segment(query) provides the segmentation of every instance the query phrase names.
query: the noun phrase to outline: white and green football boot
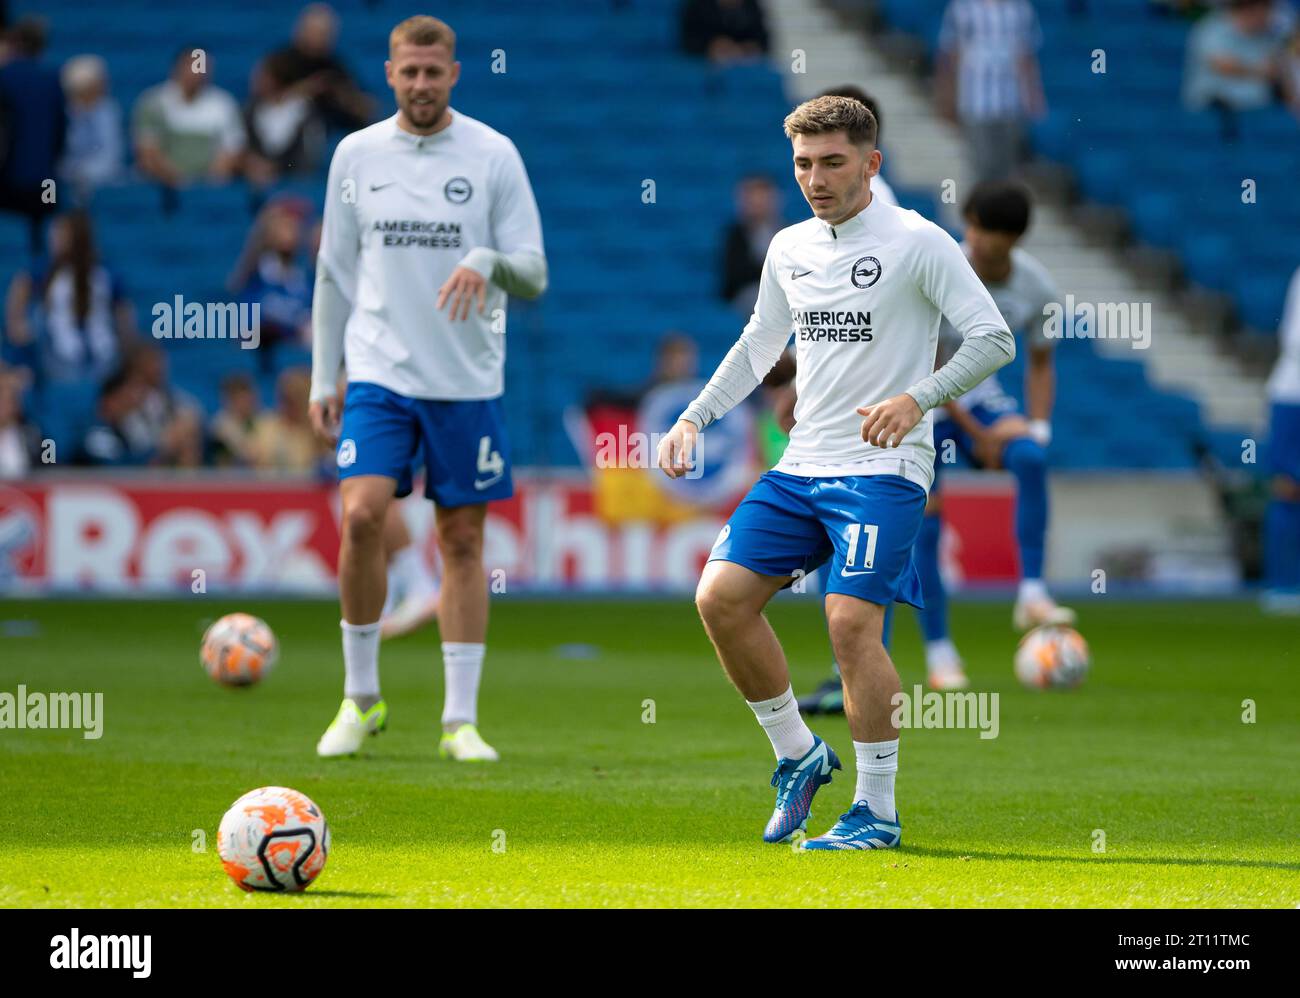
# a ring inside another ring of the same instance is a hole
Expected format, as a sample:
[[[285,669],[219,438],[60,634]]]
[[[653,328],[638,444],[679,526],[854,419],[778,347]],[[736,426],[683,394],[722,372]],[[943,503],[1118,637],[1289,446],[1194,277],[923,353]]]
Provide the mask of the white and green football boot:
[[[499,756],[496,750],[484,741],[474,724],[465,723],[460,725],[454,733],[443,733],[440,740],[439,753],[442,758],[448,758],[458,761],[483,762],[498,762]]]
[[[355,755],[367,736],[378,734],[386,725],[388,709],[385,701],[381,699],[363,713],[352,698],[345,698],[334,719],[319,740],[317,747],[318,757],[327,758]]]

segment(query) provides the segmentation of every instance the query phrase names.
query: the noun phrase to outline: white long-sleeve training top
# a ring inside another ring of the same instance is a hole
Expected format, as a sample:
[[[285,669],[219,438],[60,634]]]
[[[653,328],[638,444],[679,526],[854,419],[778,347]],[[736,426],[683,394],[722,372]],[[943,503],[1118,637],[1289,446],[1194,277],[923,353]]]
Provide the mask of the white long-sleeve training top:
[[[773,366],[794,332],[797,362],[795,424],[777,471],[813,478],[896,473],[928,490],[933,479],[933,408],[965,392],[1015,356],[1014,336],[957,243],[942,229],[916,213],[873,198],[864,210],[837,226],[812,218],[778,232],[769,246],[755,309],[741,336],[703,391],[681,416],[704,428],[746,397]],[[880,448],[862,441],[859,408],[905,393],[912,395],[925,415],[896,448]],[[934,370],[940,323],[944,317],[963,336],[963,344],[942,369]]]
[[[313,401],[333,394],[341,363],[345,363],[349,381],[372,381],[407,397],[426,399],[488,399],[502,395],[507,294],[535,298],[546,285],[546,269],[539,214],[521,157],[511,140],[482,123],[453,110],[450,125],[435,134],[419,136],[399,128],[396,115],[345,137],[337,147],[330,166],[313,310]],[[450,320],[448,307],[437,309],[438,292],[455,268],[464,265],[490,279],[483,315],[474,306],[467,320]]]

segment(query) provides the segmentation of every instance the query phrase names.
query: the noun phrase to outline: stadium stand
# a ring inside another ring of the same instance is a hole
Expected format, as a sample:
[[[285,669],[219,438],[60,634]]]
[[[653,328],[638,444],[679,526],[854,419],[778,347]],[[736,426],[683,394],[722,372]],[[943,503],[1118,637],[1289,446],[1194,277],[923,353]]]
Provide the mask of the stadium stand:
[[[512,436],[518,464],[571,464],[578,460],[563,428],[562,410],[594,387],[638,383],[652,367],[655,344],[667,329],[689,329],[701,346],[701,368],[710,370],[740,330],[734,312],[715,297],[718,240],[737,178],[757,170],[785,176],[789,159],[778,125],[789,105],[779,72],[766,66],[713,67],[678,53],[674,0],[549,0],[544,17],[529,9],[503,10],[452,0],[438,10],[457,29],[463,74],[453,105],[507,133],[522,150],[542,211],[551,270],[551,287],[540,303],[512,305],[507,381]],[[1180,53],[1187,26],[1148,18],[1140,3],[1091,2],[1090,9],[1105,31],[1112,73],[1125,78],[1120,99],[1064,65],[1087,56],[1058,5],[1040,5],[1046,41],[1043,63],[1052,115],[1034,130],[1039,153],[1076,168],[1086,197],[1128,208],[1138,238],[1181,253],[1190,279],[1235,296],[1247,324],[1272,332],[1294,255],[1281,236],[1262,237],[1259,225],[1296,224],[1300,195],[1283,184],[1296,171],[1295,142],[1256,173],[1261,196],[1287,201],[1276,213],[1246,213],[1238,198],[1214,196],[1237,188],[1239,152],[1276,149],[1289,123],[1271,112],[1245,119],[1236,145],[1189,157],[1191,143],[1220,145],[1215,120],[1183,113],[1176,103],[1180,60],[1138,58],[1152,44]],[[158,188],[138,182],[99,191],[91,204],[105,258],[125,280],[147,335],[152,304],[174,299],[224,301],[223,284],[251,222],[252,197],[243,184],[185,190],[173,212],[164,214]],[[109,6],[71,0],[42,0],[38,7],[19,2],[14,14],[39,13],[50,21],[50,59],[56,62],[89,50],[106,58],[115,95],[127,112],[140,92],[163,77],[172,53],[139,48],[134,24],[147,19],[154,30],[208,49],[217,83],[243,101],[255,61],[288,36],[295,9],[240,0],[216,10],[159,7],[143,0],[122,0]],[[1056,465],[1075,468],[1190,467],[1197,439],[1209,439],[1194,400],[1153,389],[1138,362],[1103,357],[1084,341],[1072,341],[1061,350]],[[221,376],[237,368],[257,376],[267,402],[278,370],[261,371],[248,351],[209,342],[171,342],[171,368],[176,382],[214,412]],[[340,52],[364,86],[389,106],[381,63],[389,29],[400,13],[381,4],[342,0]],[[885,0],[882,7],[894,26],[934,43],[942,0]],[[38,418],[62,435],[73,435],[92,402],[51,396],[39,399]],[[21,226],[0,217],[0,281],[26,261]],[[1117,400],[1144,413],[1139,435],[1103,417]],[[902,190],[902,202],[934,218],[934,202],[927,193]],[[324,176],[288,187],[320,204]],[[567,52],[562,61],[535,44],[540,32]],[[1132,135],[1150,134],[1149,154],[1133,155]],[[1017,394],[1023,377],[1018,363],[1002,379]],[[277,368],[307,359],[304,350],[277,359]],[[793,220],[802,216],[797,198],[786,198]],[[582,217],[580,228],[547,221]],[[499,52],[505,72],[492,71]]]

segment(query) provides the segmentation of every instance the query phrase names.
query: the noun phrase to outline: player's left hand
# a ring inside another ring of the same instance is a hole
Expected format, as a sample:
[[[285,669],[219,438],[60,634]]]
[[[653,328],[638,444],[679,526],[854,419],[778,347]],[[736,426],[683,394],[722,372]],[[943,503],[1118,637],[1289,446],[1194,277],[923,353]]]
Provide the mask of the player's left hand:
[[[449,302],[448,318],[452,320],[463,320],[469,317],[471,305],[477,298],[477,310],[480,315],[484,312],[486,303],[487,279],[477,272],[469,268],[462,266],[455,268],[439,292],[436,307],[440,310]]]
[[[911,396],[905,393],[884,401],[859,408],[855,411],[864,417],[861,434],[863,440],[875,446],[884,447],[897,447],[911,429],[919,423],[923,416],[921,408]]]

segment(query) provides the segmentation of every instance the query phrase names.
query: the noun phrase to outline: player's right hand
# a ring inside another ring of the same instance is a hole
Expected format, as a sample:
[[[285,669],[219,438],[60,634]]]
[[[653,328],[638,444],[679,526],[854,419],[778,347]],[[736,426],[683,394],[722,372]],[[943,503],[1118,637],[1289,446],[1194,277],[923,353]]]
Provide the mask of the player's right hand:
[[[340,419],[340,403],[337,396],[328,396],[309,404],[309,417],[313,430],[320,439],[332,445],[337,444]]]
[[[669,478],[681,478],[694,468],[698,450],[699,428],[690,420],[679,420],[669,432],[660,442],[657,456],[658,466]]]

